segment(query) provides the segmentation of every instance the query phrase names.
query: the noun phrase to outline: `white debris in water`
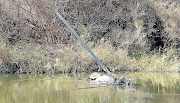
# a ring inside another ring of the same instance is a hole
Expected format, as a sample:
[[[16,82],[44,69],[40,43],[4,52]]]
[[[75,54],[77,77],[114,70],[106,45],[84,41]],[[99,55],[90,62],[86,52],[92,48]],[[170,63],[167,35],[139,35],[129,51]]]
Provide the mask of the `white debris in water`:
[[[107,76],[108,75],[104,75],[99,77],[94,81],[98,84],[101,83],[110,83],[114,82],[114,81],[113,77]]]
[[[89,77],[89,78],[94,80],[101,76],[101,74],[96,72],[93,72]]]

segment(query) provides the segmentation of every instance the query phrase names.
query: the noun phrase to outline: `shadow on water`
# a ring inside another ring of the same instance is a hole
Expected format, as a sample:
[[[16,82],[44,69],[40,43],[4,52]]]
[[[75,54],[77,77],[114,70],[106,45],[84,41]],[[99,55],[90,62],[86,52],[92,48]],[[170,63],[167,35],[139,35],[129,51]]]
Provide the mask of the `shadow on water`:
[[[150,78],[145,80],[141,79],[135,79],[132,85],[124,86],[112,84],[104,85],[92,85],[92,81],[88,81],[85,79],[89,74],[80,74],[81,80],[77,79],[76,75],[70,74],[47,75],[0,75],[0,97],[1,103],[31,103],[29,102],[38,103],[79,103],[77,102],[84,103],[122,103],[126,102],[130,103],[135,102],[152,103],[164,103],[171,102],[175,103],[180,101],[180,88],[178,73],[172,75],[177,75],[176,78],[170,80],[170,74],[165,75],[155,73],[148,77]],[[160,84],[164,82],[157,82],[151,81],[151,76],[159,78],[159,80],[169,82],[166,84]],[[164,78],[164,80],[158,77],[160,76]]]

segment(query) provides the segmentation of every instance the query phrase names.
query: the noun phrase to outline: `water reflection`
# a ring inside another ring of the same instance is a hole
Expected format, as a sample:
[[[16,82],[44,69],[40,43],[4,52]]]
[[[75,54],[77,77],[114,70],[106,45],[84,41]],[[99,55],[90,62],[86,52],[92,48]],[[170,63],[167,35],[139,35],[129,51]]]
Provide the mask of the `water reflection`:
[[[80,80],[76,78],[73,74],[67,75],[69,74],[61,74],[59,75],[0,75],[0,97],[1,103],[31,103],[29,102],[36,103],[85,103],[83,102],[92,103],[100,103],[98,102],[104,103],[102,102],[107,103],[109,102],[114,103],[118,102],[119,103],[130,102],[128,103],[137,102],[146,102],[162,103],[167,102],[179,102],[180,100],[180,90],[179,88],[180,86],[178,81],[174,86],[174,83],[170,82],[169,83],[173,84],[166,87],[158,84],[154,84],[150,81],[141,81],[141,83],[133,83],[133,85],[126,86],[110,85],[99,85],[91,84],[92,81],[88,81],[84,79]],[[84,78],[88,76],[87,74],[81,74],[81,78]]]

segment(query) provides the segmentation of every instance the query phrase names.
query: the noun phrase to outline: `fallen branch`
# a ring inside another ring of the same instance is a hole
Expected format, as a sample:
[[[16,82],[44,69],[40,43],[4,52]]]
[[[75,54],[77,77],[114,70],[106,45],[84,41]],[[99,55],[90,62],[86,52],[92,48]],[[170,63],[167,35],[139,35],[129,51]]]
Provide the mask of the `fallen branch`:
[[[110,76],[112,76],[116,81],[117,79],[117,77],[112,74],[100,61],[90,49],[83,41],[79,36],[74,30],[66,21],[56,10],[56,13],[59,17],[64,23],[71,31],[83,45],[93,57],[105,72]]]

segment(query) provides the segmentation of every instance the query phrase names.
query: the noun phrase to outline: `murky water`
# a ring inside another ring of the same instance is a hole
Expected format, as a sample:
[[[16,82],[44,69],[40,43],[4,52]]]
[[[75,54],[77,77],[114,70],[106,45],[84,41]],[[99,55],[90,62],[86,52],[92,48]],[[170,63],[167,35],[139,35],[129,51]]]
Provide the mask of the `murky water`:
[[[98,85],[95,85],[91,84],[91,83],[84,79],[80,80],[78,78],[77,80],[75,75],[71,74],[60,74],[56,75],[0,75],[0,103],[100,103],[98,102],[105,103],[179,103],[180,99],[180,84],[178,83],[177,82],[175,86],[173,83],[167,87],[161,87],[163,86],[153,84],[149,82],[144,82],[142,80],[140,84],[135,84],[130,87],[122,88],[115,86],[111,85],[102,87],[94,87]],[[81,77],[87,77],[87,74],[81,74]]]

